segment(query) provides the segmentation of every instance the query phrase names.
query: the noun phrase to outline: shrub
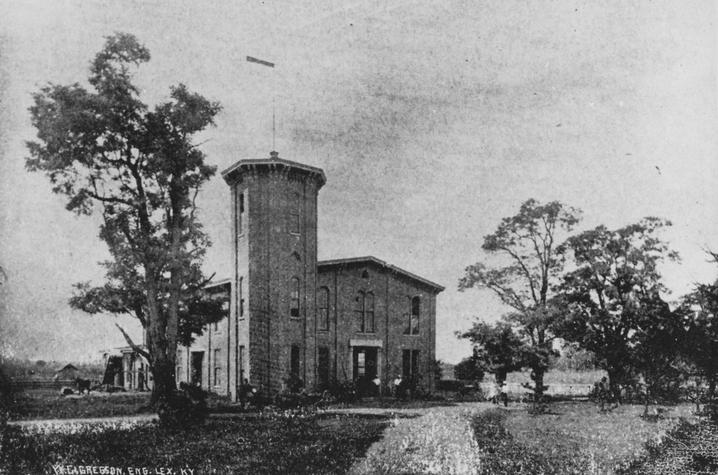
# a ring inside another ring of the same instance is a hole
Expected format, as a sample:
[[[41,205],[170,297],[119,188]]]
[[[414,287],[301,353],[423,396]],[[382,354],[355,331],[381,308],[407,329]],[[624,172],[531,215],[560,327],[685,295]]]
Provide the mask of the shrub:
[[[169,400],[160,403],[158,410],[159,419],[164,426],[171,428],[189,428],[197,425],[203,423],[208,414],[208,409],[206,401],[207,395],[201,388],[184,383],[180,383],[180,390],[172,393]]]
[[[354,403],[357,399],[357,389],[355,384],[350,381],[333,381],[330,385],[329,392],[336,401],[340,403]]]
[[[448,391],[460,391],[464,386],[464,382],[457,380],[440,380],[437,385],[437,390]]]
[[[709,419],[704,419],[697,424],[683,420],[672,430],[659,439],[649,441],[645,444],[646,454],[638,459],[622,464],[616,468],[616,473],[620,475],[626,474],[655,474],[694,473],[698,474],[718,473],[718,426]]]

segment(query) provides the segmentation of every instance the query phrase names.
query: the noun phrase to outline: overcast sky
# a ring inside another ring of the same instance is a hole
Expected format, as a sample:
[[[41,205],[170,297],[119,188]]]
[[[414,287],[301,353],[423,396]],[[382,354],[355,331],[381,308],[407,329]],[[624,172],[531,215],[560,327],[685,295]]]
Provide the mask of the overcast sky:
[[[470,353],[469,346],[455,339],[453,332],[467,328],[475,317],[496,320],[504,310],[490,294],[480,291],[457,292],[457,283],[465,266],[485,258],[480,248],[483,236],[493,231],[502,217],[514,214],[525,199],[558,200],[583,210],[582,229],[602,223],[617,228],[651,214],[672,220],[674,227],[664,235],[683,257],[682,263],[663,269],[674,299],[696,282],[713,280],[717,270],[705,262],[704,248],[718,249],[718,104],[716,100],[716,13],[713,1],[406,1],[328,2],[66,1],[0,1],[0,263],[7,276],[0,289],[0,352],[43,359],[95,359],[100,349],[124,344],[112,318],[90,317],[67,307],[72,283],[103,276],[96,263],[108,254],[97,237],[97,218],[77,217],[64,210],[65,198],[52,194],[46,177],[24,171],[25,141],[34,137],[27,110],[32,93],[47,83],[86,82],[89,62],[113,31],[133,32],[150,50],[153,58],[135,76],[147,103],[167,99],[169,87],[180,82],[224,106],[215,127],[198,138],[210,162],[222,170],[241,158],[267,157],[271,147],[271,98],[277,98],[277,149],[282,157],[324,168],[328,180],[319,197],[319,253],[320,259],[372,255],[446,286],[437,303],[437,357],[454,363]],[[217,175],[200,194],[201,217],[214,243],[204,268],[220,277],[230,276],[230,215],[228,187]],[[277,63],[274,70],[244,61],[247,54]]]

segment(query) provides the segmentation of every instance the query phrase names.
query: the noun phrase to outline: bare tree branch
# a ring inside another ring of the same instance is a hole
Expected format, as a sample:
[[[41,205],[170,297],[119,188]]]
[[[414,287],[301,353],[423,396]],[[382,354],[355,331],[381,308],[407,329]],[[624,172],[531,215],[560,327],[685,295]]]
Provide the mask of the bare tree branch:
[[[139,346],[134,343],[134,342],[127,332],[117,323],[115,323],[116,326],[120,331],[128,344],[133,350],[144,357],[149,361],[151,360],[150,354],[145,350]]]

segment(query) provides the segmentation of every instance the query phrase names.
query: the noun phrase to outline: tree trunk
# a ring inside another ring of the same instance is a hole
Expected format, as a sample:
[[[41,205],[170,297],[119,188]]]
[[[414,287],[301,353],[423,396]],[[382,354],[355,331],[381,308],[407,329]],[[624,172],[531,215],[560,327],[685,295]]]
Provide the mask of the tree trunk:
[[[175,364],[174,358],[155,357],[152,367],[154,381],[154,385],[151,397],[151,403],[154,407],[159,408],[170,402],[173,391],[176,390],[175,377],[175,372],[174,368]]]
[[[620,390],[619,385],[623,383],[622,370],[617,370],[614,366],[607,368],[609,384],[609,389],[612,397],[620,397]]]
[[[534,404],[539,404],[543,401],[544,387],[544,378],[546,370],[543,366],[533,369],[534,391]]]
[[[716,378],[712,377],[709,379],[708,396],[708,401],[711,405],[712,404],[714,399],[716,386]]]

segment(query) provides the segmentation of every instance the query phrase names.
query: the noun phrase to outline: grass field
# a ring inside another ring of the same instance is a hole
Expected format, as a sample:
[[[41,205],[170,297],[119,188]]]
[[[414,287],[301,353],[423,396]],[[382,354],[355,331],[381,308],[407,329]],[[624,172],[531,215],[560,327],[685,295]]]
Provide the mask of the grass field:
[[[592,384],[601,380],[602,377],[607,375],[604,370],[587,370],[583,371],[567,370],[549,370],[544,377],[544,384]],[[522,372],[512,372],[507,375],[507,382],[520,384],[523,383],[532,383],[530,376],[530,372],[524,371]]]
[[[9,426],[2,434],[0,457],[0,473],[54,473],[53,466],[59,464],[66,466],[117,467],[125,469],[120,473],[129,473],[128,468],[146,468],[149,473],[168,473],[167,467],[177,474],[182,469],[191,469],[195,473],[345,473],[354,461],[363,455],[372,442],[379,439],[388,422],[385,418],[371,416],[329,415],[298,416],[289,414],[276,414],[271,416],[208,420],[205,424],[187,432],[162,430],[156,423],[139,423],[129,426],[125,423],[90,424],[30,432]]]
[[[143,412],[143,408],[149,403],[149,393],[104,393],[94,392],[89,395],[61,397],[56,391],[36,390],[19,392],[15,396],[15,404],[11,406],[10,420],[49,419],[81,418],[131,415]]]
[[[474,420],[474,429],[485,460],[484,474],[538,473],[574,474],[593,473],[609,473],[617,467],[644,455],[646,441],[659,439],[670,429],[676,426],[682,418],[694,419],[691,413],[691,406],[685,405],[668,408],[663,417],[652,423],[639,417],[643,410],[642,406],[621,406],[613,411],[600,413],[595,405],[588,403],[555,403],[550,406],[550,414],[532,415],[522,409],[508,410],[493,410],[481,415]]]

